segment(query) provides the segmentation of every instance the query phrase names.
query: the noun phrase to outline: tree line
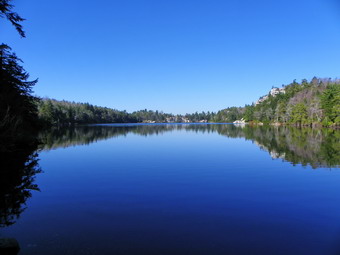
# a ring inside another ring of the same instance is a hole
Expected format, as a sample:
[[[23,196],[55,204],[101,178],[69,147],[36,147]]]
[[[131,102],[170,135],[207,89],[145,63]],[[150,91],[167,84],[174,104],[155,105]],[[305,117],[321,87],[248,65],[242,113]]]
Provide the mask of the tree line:
[[[77,103],[46,98],[42,99],[33,98],[29,99],[31,112],[37,111],[37,117],[30,118],[38,121],[45,126],[60,126],[81,124],[98,123],[172,123],[195,122],[218,122],[229,123],[242,119],[247,122],[255,124],[264,124],[275,123],[301,125],[310,125],[321,124],[324,126],[340,125],[340,80],[335,80],[314,78],[309,82],[305,79],[299,83],[295,81],[279,89],[273,87],[271,91],[253,104],[242,107],[231,107],[221,110],[216,113],[212,112],[205,112],[180,115],[176,115],[159,111],[154,111],[146,109],[129,113],[126,111],[97,106],[87,103]],[[30,84],[34,85],[35,81]]]
[[[218,112],[213,120],[216,122],[232,122],[236,120],[244,119],[244,121],[256,124],[270,124],[268,123],[303,125],[312,125],[321,124],[324,126],[336,126],[340,125],[340,80],[322,79],[314,77],[311,81],[303,80],[299,83],[294,80],[292,83],[285,86],[283,85],[281,89],[273,87],[271,91],[266,95],[262,97],[255,103],[241,107],[233,107],[222,110]]]
[[[53,99],[45,98],[37,101],[38,115],[41,122],[46,126],[62,126],[79,124],[114,123],[141,123],[145,122],[150,123],[164,123],[175,122],[179,123],[186,122],[198,122],[202,121],[207,122],[211,121],[215,114],[210,112],[205,113],[205,112],[182,115],[176,115],[159,111],[154,111],[146,109],[129,113],[126,111],[122,111],[105,107],[96,106],[88,103],[80,103],[64,101],[60,101]]]

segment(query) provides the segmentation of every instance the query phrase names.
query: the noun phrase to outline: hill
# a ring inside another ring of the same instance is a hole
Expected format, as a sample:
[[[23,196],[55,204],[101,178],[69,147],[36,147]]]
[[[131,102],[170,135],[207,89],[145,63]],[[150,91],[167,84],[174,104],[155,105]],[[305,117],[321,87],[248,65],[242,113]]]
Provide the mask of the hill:
[[[217,113],[214,121],[219,122],[231,122],[242,119],[246,122],[257,124],[267,124],[271,123],[278,124],[292,124],[301,126],[304,125],[309,126],[321,124],[324,126],[336,126],[340,125],[340,79],[333,80],[329,79],[320,79],[315,77],[309,82],[304,79],[299,83],[294,80],[292,83],[280,88],[273,87],[268,94],[261,97],[255,103],[241,107],[233,107],[222,110]]]

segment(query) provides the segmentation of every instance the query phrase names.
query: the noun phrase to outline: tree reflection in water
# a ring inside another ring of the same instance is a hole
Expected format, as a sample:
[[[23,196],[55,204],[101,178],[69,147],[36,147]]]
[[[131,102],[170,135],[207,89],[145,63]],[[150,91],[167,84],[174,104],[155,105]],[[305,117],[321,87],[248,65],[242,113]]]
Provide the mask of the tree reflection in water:
[[[179,130],[186,132],[207,133],[214,133],[231,138],[242,138],[251,141],[263,150],[267,151],[272,158],[279,159],[290,162],[293,164],[309,165],[313,168],[328,167],[340,167],[340,130],[327,129],[298,128],[285,126],[281,127],[267,126],[243,126],[216,124],[204,124],[166,125],[106,125],[75,127],[62,129],[52,129],[39,135],[39,139],[42,143],[38,146],[37,143],[23,146],[11,146],[10,149],[0,151],[0,227],[6,227],[15,223],[26,208],[26,202],[32,195],[32,191],[40,191],[35,181],[36,174],[41,172],[38,162],[38,150],[49,150],[64,147],[79,145],[85,145],[102,140],[121,136],[125,136],[131,133],[143,136],[158,135],[168,132]],[[14,240],[3,238],[10,242],[15,243],[15,238]],[[1,149],[5,148],[7,146],[2,146]]]
[[[53,129],[40,134],[39,139],[44,142],[40,145],[40,149],[47,150],[63,147],[88,144],[101,140],[122,136],[132,133],[144,136],[157,135],[167,132],[171,132],[175,130],[184,130],[190,132],[215,133],[232,138],[244,138],[252,141],[263,150],[268,151],[272,158],[278,158],[296,164],[309,165],[314,168],[325,167],[339,167],[340,163],[340,130],[326,129],[299,128],[284,126],[285,127],[244,126],[209,124],[203,124],[195,125],[191,124],[183,125],[172,125],[108,125],[88,126],[59,129]],[[39,191],[38,185],[34,183],[36,174],[41,172],[38,162],[37,146],[35,142],[33,145],[11,147],[10,151],[4,151],[0,152],[0,227],[8,226],[15,223],[25,209],[26,200],[31,197],[33,190]]]
[[[16,146],[11,148],[11,151],[0,151],[0,158],[1,165],[0,170],[0,227],[5,227],[14,224],[26,207],[25,207],[27,199],[31,197],[33,190],[39,191],[38,185],[34,183],[36,174],[41,172],[38,162],[37,145],[30,145],[28,146]]]
[[[309,165],[313,168],[328,167],[340,167],[340,130],[325,128],[299,128],[288,126],[251,126],[247,125],[243,126],[216,124],[185,124],[137,125],[101,125],[87,126],[59,129],[52,129],[40,135],[41,140],[44,142],[41,148],[47,150],[63,147],[88,144],[102,140],[120,136],[125,136],[130,133],[146,136],[153,135],[158,135],[167,132],[171,132],[175,130],[184,130],[192,132],[210,133],[213,132],[231,138],[244,138],[252,141],[263,150],[268,151],[271,157],[276,159],[280,158],[293,164]]]

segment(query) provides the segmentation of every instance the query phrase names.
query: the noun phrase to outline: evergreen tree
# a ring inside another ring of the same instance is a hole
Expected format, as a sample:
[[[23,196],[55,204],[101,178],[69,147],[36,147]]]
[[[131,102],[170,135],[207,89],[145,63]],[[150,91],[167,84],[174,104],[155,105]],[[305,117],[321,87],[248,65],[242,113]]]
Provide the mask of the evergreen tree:
[[[19,15],[15,12],[12,11],[12,10],[14,6],[11,4],[9,3],[13,0],[0,0],[0,17],[3,18],[7,18],[16,29],[20,35],[21,37],[25,37],[25,32],[24,32],[21,24],[19,23],[25,20]]]
[[[293,107],[291,115],[291,122],[293,123],[300,124],[298,125],[306,124],[307,120],[307,110],[305,104],[301,103],[300,103],[298,104],[297,104]]]
[[[37,80],[32,81],[28,81],[29,75],[20,64],[21,60],[13,53],[8,45],[2,44],[0,46],[0,126],[1,136],[4,137],[19,136],[37,127],[37,115],[36,98],[31,95],[32,91],[32,87],[36,84]]]
[[[8,45],[2,43],[0,46],[0,139],[4,148],[7,143],[10,146],[14,146],[18,143],[27,143],[28,141],[32,142],[34,139],[30,140],[30,132],[36,130],[38,117],[36,103],[37,99],[32,96],[32,87],[36,84],[37,80],[32,81],[28,81],[29,75],[21,65],[22,61],[16,55]],[[26,36],[20,23],[24,20],[17,13],[12,11],[13,5],[10,4],[11,0],[0,0],[0,17],[9,20],[19,33],[22,38]]]
[[[330,84],[321,96],[321,106],[324,112],[325,117],[327,117],[326,123],[327,121],[331,122],[334,122],[338,124],[340,119],[340,86],[335,84]]]

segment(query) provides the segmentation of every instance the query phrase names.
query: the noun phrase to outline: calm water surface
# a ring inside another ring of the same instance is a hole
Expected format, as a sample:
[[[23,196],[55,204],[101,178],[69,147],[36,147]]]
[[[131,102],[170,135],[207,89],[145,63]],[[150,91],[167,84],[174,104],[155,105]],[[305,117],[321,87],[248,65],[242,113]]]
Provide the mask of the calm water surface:
[[[1,205],[0,237],[14,237],[19,241],[22,255],[71,254],[198,254],[265,255],[296,254],[301,255],[340,254],[340,130],[302,129],[283,127],[257,127],[226,125],[205,125],[111,125],[91,126],[62,130],[56,130],[40,135],[43,142],[37,155],[27,153],[15,158],[12,162],[26,161],[21,177],[12,177],[13,187],[9,187],[10,193],[6,195],[12,202]]]

